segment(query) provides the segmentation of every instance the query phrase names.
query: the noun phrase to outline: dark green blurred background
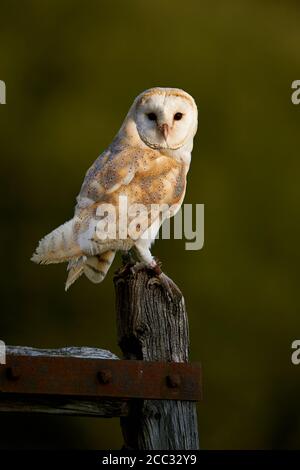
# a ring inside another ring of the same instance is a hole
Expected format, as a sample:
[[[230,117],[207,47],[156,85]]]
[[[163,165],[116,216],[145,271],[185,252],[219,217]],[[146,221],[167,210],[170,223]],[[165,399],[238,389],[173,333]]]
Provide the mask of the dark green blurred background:
[[[102,347],[117,353],[112,276],[121,261],[119,257],[102,285],[95,286],[83,278],[65,294],[66,265],[39,267],[28,261],[40,237],[71,217],[85,171],[113,138],[135,96],[145,89],[154,86],[181,87],[193,95],[199,107],[199,122],[185,203],[205,203],[205,248],[199,252],[185,251],[183,241],[157,241],[153,251],[164,262],[164,269],[178,284],[185,295],[190,320],[191,342],[191,360],[201,360],[204,371],[204,402],[198,407],[202,448],[296,448],[300,442],[300,369],[290,363],[291,342],[300,337],[299,286],[299,199],[299,140],[300,108],[291,104],[291,82],[300,78],[300,10],[298,1],[210,1],[155,0],[104,1],[84,0],[0,1],[0,77],[7,85],[7,105],[0,106],[1,200],[1,234],[2,238],[0,338],[9,344],[42,347],[61,347],[67,345],[84,345]],[[9,417],[1,415],[0,447],[120,448],[122,441],[118,420],[46,417]]]

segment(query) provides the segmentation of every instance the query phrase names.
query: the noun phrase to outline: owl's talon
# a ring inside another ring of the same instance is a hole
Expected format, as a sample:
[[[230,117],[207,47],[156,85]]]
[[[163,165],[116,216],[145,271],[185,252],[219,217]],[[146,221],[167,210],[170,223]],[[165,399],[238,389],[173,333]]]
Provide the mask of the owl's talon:
[[[156,265],[158,265],[161,269],[162,266],[162,262],[156,257],[154,257],[154,258]]]
[[[156,263],[155,265],[151,266],[150,265],[151,270],[155,273],[155,275],[159,277],[162,273],[162,271],[160,265]]]

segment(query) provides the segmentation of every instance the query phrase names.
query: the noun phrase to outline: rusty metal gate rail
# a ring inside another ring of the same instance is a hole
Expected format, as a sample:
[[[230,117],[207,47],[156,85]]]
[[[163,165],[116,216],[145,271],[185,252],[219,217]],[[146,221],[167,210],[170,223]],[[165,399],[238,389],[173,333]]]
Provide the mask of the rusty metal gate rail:
[[[152,362],[132,360],[97,359],[73,357],[21,356],[8,354],[5,365],[0,365],[0,394],[9,394],[34,395],[96,399],[107,398],[130,399],[177,400],[196,401],[201,400],[201,366],[196,363]]]

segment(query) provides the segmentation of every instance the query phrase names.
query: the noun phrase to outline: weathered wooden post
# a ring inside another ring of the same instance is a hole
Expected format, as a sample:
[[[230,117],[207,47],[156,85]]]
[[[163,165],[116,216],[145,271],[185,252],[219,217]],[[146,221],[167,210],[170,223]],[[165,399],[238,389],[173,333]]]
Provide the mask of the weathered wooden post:
[[[19,346],[7,346],[0,369],[0,412],[19,412],[42,413],[120,418],[125,442],[125,448],[136,450],[198,450],[197,414],[195,401],[201,399],[201,371],[199,365],[188,363],[188,351],[189,345],[188,324],[184,301],[181,293],[172,281],[162,282],[152,270],[146,269],[137,270],[135,265],[126,264],[115,277],[117,309],[118,340],[124,356],[124,361],[107,350],[85,347],[67,347],[59,349],[41,349]]]
[[[175,284],[170,281],[173,295],[169,295],[168,289],[159,280],[153,271],[146,269],[135,271],[129,264],[116,273],[115,280],[118,340],[125,359],[132,360],[176,362],[188,362],[189,342],[188,320],[183,296],[179,292]],[[146,450],[186,450],[199,448],[196,406],[195,402],[178,400],[135,400],[130,402],[128,416],[120,418],[126,448]],[[181,380],[180,374],[173,373],[166,378],[169,389],[180,390]]]

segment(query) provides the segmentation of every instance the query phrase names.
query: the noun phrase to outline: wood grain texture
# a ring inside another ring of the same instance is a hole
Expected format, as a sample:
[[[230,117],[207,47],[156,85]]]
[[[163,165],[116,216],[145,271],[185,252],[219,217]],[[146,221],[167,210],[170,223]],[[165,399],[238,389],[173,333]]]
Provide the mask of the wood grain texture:
[[[128,407],[127,403],[120,400],[111,400],[107,399],[95,400],[81,400],[69,398],[47,397],[33,396],[35,397],[23,396],[13,396],[2,394],[0,397],[0,412],[21,412],[30,413],[34,412],[39,413],[79,416],[112,417],[126,416],[128,412]],[[99,359],[113,359],[118,360],[118,357],[109,351],[101,349],[86,347],[68,347],[57,349],[39,349],[30,347],[16,346],[7,346],[6,353],[12,355],[41,356],[53,357],[57,356]]]
[[[188,322],[184,299],[173,282],[168,280],[172,296],[170,297],[165,285],[161,283],[151,270],[143,269],[135,271],[128,264],[115,275],[116,304],[118,335],[118,340],[125,359],[136,359],[148,361],[165,361],[188,362],[189,339]],[[129,416],[121,419],[121,424],[125,442],[125,447],[134,449],[153,450],[186,450],[199,448],[197,422],[196,403],[184,401],[163,401],[141,400],[130,403]]]

